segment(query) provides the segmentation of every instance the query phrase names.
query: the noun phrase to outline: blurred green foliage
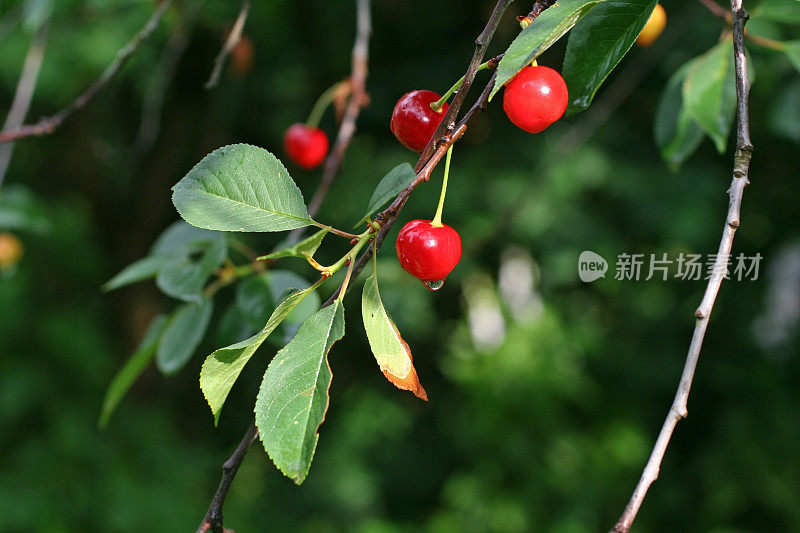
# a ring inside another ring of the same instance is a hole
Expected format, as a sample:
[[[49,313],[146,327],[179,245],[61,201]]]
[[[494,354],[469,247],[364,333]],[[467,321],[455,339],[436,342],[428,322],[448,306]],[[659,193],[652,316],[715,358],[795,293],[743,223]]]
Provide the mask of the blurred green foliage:
[[[568,140],[586,133],[593,108],[533,137],[511,126],[495,101],[455,149],[445,219],[464,237],[465,257],[442,290],[432,294],[398,268],[389,239],[380,256],[381,298],[411,347],[429,404],[391,387],[378,370],[361,329],[356,294],[348,298],[347,335],[334,349],[332,398],[313,469],[301,488],[279,474],[258,445],[253,447],[236,479],[225,509],[226,525],[239,531],[476,532],[550,531],[564,533],[605,530],[617,519],[633,488],[673,396],[704,281],[578,281],[576,267],[579,252],[591,249],[612,261],[619,253],[715,253],[724,218],[732,158],[706,140],[677,174],[660,160],[652,133],[656,103],[667,80],[682,64],[713,46],[724,27],[697,2],[663,1],[670,18],[663,40],[678,32],[671,44],[631,50],[595,100],[646,53],[653,54],[652,67],[634,91],[586,143],[570,150]],[[158,234],[177,218],[168,191],[203,155],[224,144],[245,141],[280,153],[282,131],[292,122],[304,120],[318,94],[348,74],[355,19],[351,2],[254,2],[246,31],[256,50],[253,69],[241,77],[227,68],[217,90],[201,88],[240,3],[206,0],[190,21],[192,1],[183,0],[111,85],[53,135],[18,142],[5,184],[6,192],[28,188],[38,226],[15,231],[26,248],[21,263],[0,282],[0,531],[188,531],[197,526],[216,487],[221,466],[251,419],[255,394],[272,349],[266,345],[252,360],[229,397],[217,429],[196,383],[203,356],[238,335],[223,317],[235,291],[221,292],[209,336],[185,369],[169,379],[150,369],[133,388],[104,432],[96,428],[103,395],[111,377],[137,345],[152,317],[175,306],[148,281],[104,296],[99,287],[124,266],[145,255]],[[753,45],[752,135],[756,148],[734,252],[765,256],[759,281],[726,282],[711,321],[688,409],[636,524],[637,531],[800,531],[799,357],[797,332],[800,270],[798,266],[800,75],[783,56]],[[442,91],[460,76],[493,2],[469,5],[449,0],[435,3],[375,0],[368,86],[371,100],[319,219],[346,228],[361,216],[377,181],[395,165],[416,160],[393,139],[387,125],[393,102],[415,87]],[[140,0],[59,0],[40,7],[50,23],[47,51],[28,120],[57,111],[87,86],[149,17],[156,2]],[[183,24],[191,36],[168,86],[153,149],[136,142],[152,77],[161,75],[170,34]],[[33,30],[31,17],[13,25],[21,2],[2,0],[0,23],[13,22],[0,44],[0,101],[8,108]],[[438,198],[439,172],[411,198],[399,222],[432,215]],[[516,17],[530,8],[520,1],[509,8],[490,52],[500,52],[517,33]],[[751,29],[775,40],[800,38],[796,27],[763,22]],[[289,168],[308,199],[319,175]],[[271,252],[281,236],[247,236],[252,249]],[[565,47],[560,42],[539,61],[558,68]],[[322,264],[343,252],[322,247],[316,257]],[[330,112],[321,123],[331,136],[336,125]],[[290,258],[284,266],[309,274]]]

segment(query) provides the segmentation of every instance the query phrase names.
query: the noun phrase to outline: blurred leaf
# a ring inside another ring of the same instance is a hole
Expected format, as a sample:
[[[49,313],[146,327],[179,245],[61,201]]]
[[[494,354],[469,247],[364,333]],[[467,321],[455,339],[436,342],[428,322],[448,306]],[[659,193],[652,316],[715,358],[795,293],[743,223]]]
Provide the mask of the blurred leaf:
[[[573,27],[579,20],[593,9],[596,5],[605,0],[560,0],[537,17],[536,21],[521,32],[507,49],[497,68],[496,81],[489,98],[490,101],[496,93],[521,70],[529,64]]]
[[[203,242],[196,242],[182,249],[181,254],[174,257],[162,267],[157,276],[156,283],[159,289],[169,296],[188,302],[196,302],[201,300],[204,287],[216,269],[220,266],[227,256],[227,241],[223,233],[208,233],[211,240]],[[200,258],[195,261],[192,256],[199,252]]]
[[[101,287],[103,291],[111,291],[124,286],[155,277],[164,266],[171,263],[172,259],[168,256],[162,255],[151,255],[138,260],[126,267]]]
[[[105,395],[99,420],[99,427],[106,428],[111,416],[127,392],[153,359],[158,341],[164,329],[167,318],[163,315],[159,315],[153,320],[135,353],[129,357],[123,366],[117,373],[109,385]]]
[[[200,386],[214,416],[216,426],[218,422],[220,412],[229,392],[247,362],[264,341],[292,311],[299,304],[317,287],[315,285],[304,290],[288,294],[277,307],[262,330],[251,338],[227,347],[218,349],[206,358],[200,373]]]
[[[376,211],[399,194],[404,189],[417,177],[412,166],[407,163],[402,163],[394,168],[382,178],[372,195],[366,214],[355,226],[356,227],[367,221]]]
[[[790,41],[784,43],[785,45],[784,52],[791,64],[800,72],[800,41]]]
[[[631,47],[647,21],[658,0],[607,0],[599,5],[572,29],[568,40],[562,74],[567,84],[570,100],[566,115],[571,115],[584,110],[589,106],[599,87]]]
[[[427,401],[427,395],[420,383],[417,373],[413,365],[413,360],[409,346],[402,338],[396,326],[386,312],[379,292],[375,267],[372,275],[366,280],[362,295],[362,318],[371,349],[377,361],[382,372],[389,381],[400,389],[410,391],[421,399]]]
[[[725,151],[732,124],[736,101],[732,40],[727,38],[694,61],[688,71],[683,84],[682,94],[684,105],[689,116],[711,137],[720,153]]]
[[[657,107],[654,125],[654,137],[662,157],[670,166],[674,170],[695,152],[705,136],[701,127],[689,117],[683,104],[682,87],[688,71],[692,64],[691,60],[677,71],[669,80],[662,94]]]
[[[790,24],[800,24],[800,2],[797,0],[764,0],[751,10],[750,14],[751,18]]]
[[[236,296],[236,303],[249,325],[257,330],[263,328],[271,311],[281,302],[288,289],[303,290],[309,287],[308,281],[291,271],[279,270],[272,270],[251,277],[239,285]],[[285,332],[281,346],[288,342],[287,335],[292,335],[296,332],[296,328],[285,328],[287,322],[292,325],[301,323],[319,308],[319,296],[314,293],[310,299],[287,317],[284,326]]]
[[[47,209],[26,187],[9,185],[0,190],[0,230],[26,230],[41,234],[48,232],[52,227],[47,215]]]
[[[314,254],[320,246],[322,241],[331,228],[324,228],[311,236],[303,240],[288,248],[258,258],[258,260],[271,259],[275,259],[287,257],[295,257],[312,258]]]
[[[173,374],[182,368],[192,356],[203,338],[209,324],[213,309],[213,300],[205,299],[201,301],[184,304],[176,309],[171,315],[157,348],[156,359],[157,366],[163,374]]]
[[[796,81],[786,87],[779,93],[775,96],[770,115],[770,125],[774,132],[779,135],[792,140],[796,142],[800,142],[800,84]]]
[[[311,222],[301,193],[282,163],[266,149],[244,144],[237,144],[219,148],[205,157],[181,180],[173,188],[173,202],[181,216],[190,224],[207,229],[229,231],[268,232],[288,230],[308,226]]]
[[[256,426],[265,449],[277,467],[297,484],[301,484],[306,477],[314,454],[318,439],[317,431],[324,419],[329,401],[328,393],[331,381],[331,374],[327,356],[332,345],[344,335],[344,315],[341,302],[337,299],[333,304],[320,310],[304,322],[294,339],[276,354],[265,372],[255,405]]]

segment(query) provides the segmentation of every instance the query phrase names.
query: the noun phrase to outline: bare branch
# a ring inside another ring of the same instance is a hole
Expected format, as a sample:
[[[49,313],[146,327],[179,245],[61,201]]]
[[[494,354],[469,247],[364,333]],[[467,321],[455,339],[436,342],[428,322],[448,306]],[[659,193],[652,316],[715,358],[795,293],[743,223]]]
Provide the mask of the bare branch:
[[[368,43],[372,31],[371,26],[370,4],[369,0],[359,0],[357,11],[357,34],[355,43],[352,53],[352,72],[349,80],[350,86],[350,98],[332,149],[326,159],[322,178],[309,204],[309,214],[313,217],[318,211],[341,164],[342,159],[355,131],[355,123],[366,100],[365,86],[368,70]],[[296,235],[290,234],[290,242],[300,234],[302,230]]]
[[[36,86],[44,54],[48,30],[48,24],[44,23],[37,31],[27,53],[12,104],[3,126],[3,130],[16,129],[22,125],[29,109]],[[2,184],[12,157],[14,146],[14,142],[0,146],[0,186]]]
[[[628,533],[650,486],[657,479],[662,461],[677,423],[688,415],[687,402],[695,371],[710,316],[722,282],[726,274],[735,231],[740,226],[740,211],[744,189],[749,183],[748,172],[753,149],[750,138],[748,97],[750,85],[744,43],[744,27],[748,17],[742,6],[742,0],[732,0],[731,5],[737,97],[737,146],[734,158],[733,178],[728,193],[730,201],[725,224],[711,278],[708,283],[702,300],[695,313],[697,320],[677,392],[642,475],[624,512],[611,533]]]
[[[160,4],[142,29],[121,49],[117,53],[114,59],[95,82],[69,105],[54,115],[43,118],[35,124],[27,125],[17,128],[0,131],[0,144],[32,136],[40,136],[52,133],[73,113],[82,108],[101,90],[108,84],[127,62],[145,40],[153,33],[164,14],[171,5],[173,0],[166,0]]]
[[[211,89],[216,86],[227,58],[231,52],[241,40],[244,27],[249,13],[250,5],[250,0],[245,0],[242,6],[238,16],[221,50],[214,61],[214,66],[211,74],[204,86],[205,89]]]
[[[197,533],[206,533],[210,531],[217,533],[228,531],[223,526],[223,521],[222,510],[227,494],[240,466],[257,435],[257,432],[254,421],[248,428],[239,444],[229,459],[222,465],[223,473],[222,478],[207,513],[197,531]]]

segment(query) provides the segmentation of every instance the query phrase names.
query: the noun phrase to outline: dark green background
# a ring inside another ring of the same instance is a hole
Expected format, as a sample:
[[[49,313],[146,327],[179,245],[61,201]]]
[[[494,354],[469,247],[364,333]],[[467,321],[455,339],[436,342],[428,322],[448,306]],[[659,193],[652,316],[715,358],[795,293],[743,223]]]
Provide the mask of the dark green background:
[[[356,292],[348,298],[347,335],[333,350],[331,404],[308,480],[297,488],[273,467],[260,445],[252,447],[225,506],[226,525],[239,532],[282,531],[591,532],[611,527],[627,501],[674,395],[704,281],[615,281],[612,274],[590,285],[577,280],[577,254],[590,249],[613,261],[619,253],[715,253],[723,225],[733,154],[718,155],[708,139],[677,174],[661,163],[652,135],[654,109],[669,74],[715,43],[724,25],[695,2],[664,1],[671,22],[660,42],[646,52],[635,47],[605,87],[629,70],[652,64],[639,85],[587,142],[566,154],[553,150],[562,134],[588,133],[596,107],[535,136],[524,133],[504,118],[500,95],[455,148],[445,218],[463,236],[466,255],[441,292],[430,293],[396,265],[392,233],[380,255],[382,295],[413,352],[429,404],[391,387],[380,374],[365,341]],[[249,422],[259,380],[270,354],[266,346],[245,370],[215,427],[196,380],[204,356],[218,346],[214,329],[187,368],[170,379],[148,370],[102,433],[95,427],[105,386],[135,346],[152,316],[175,306],[148,282],[104,295],[99,286],[127,263],[144,255],[159,232],[177,218],[168,190],[206,153],[229,142],[249,142],[282,154],[281,134],[291,122],[303,121],[320,92],[349,73],[354,26],[353,2],[255,2],[245,30],[255,48],[254,68],[241,80],[226,68],[217,90],[202,89],[225,32],[238,13],[238,1],[206,0],[192,29],[190,43],[167,89],[160,133],[151,151],[134,150],[146,89],[186,6],[174,10],[113,83],[52,135],[19,142],[4,186],[28,186],[42,203],[53,226],[49,233],[19,232],[27,250],[18,270],[0,280],[0,531],[192,531],[200,521],[218,481],[221,466]],[[758,281],[725,282],[713,315],[689,404],[690,418],[681,423],[636,525],[636,531],[800,531],[800,401],[797,327],[800,277],[799,208],[800,76],[782,56],[752,46],[756,80],[752,91],[754,159],[733,252],[765,256]],[[361,215],[377,182],[392,166],[416,158],[396,142],[387,128],[393,103],[405,91],[425,87],[442,92],[462,74],[493,2],[375,1],[368,88],[372,101],[359,118],[357,133],[319,218],[347,229]],[[62,108],[91,82],[148,17],[156,3],[142,0],[86,1],[55,1],[48,46],[29,121]],[[528,315],[513,312],[498,285],[498,273],[511,254],[531,260],[536,278]],[[32,31],[23,25],[0,41],[0,108],[9,107]],[[475,347],[468,317],[486,307],[500,310],[506,326],[499,347]],[[430,183],[417,189],[399,222],[434,214],[441,170]],[[530,3],[516,2],[505,15],[489,54],[501,52],[519,31],[513,16],[527,13]],[[796,28],[762,24],[751,28],[773,38],[798,38]],[[288,166],[308,199],[320,176]],[[564,47],[559,42],[539,62],[559,68]],[[252,237],[255,249],[268,252],[280,236]],[[231,300],[231,289],[220,294],[215,319]],[[320,255],[333,260],[344,250],[339,242]],[[333,137],[336,123],[329,111],[321,125]],[[13,10],[16,2],[0,1],[0,16]]]

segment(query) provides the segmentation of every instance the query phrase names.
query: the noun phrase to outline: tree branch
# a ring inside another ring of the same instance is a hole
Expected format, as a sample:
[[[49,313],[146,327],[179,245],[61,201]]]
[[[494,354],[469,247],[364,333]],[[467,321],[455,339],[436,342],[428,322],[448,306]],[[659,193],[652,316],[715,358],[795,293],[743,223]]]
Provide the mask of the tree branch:
[[[308,213],[313,217],[318,211],[326,196],[331,184],[339,169],[345,152],[354,134],[356,121],[366,101],[365,85],[368,72],[368,51],[369,39],[372,31],[371,24],[370,4],[369,0],[359,0],[357,10],[357,34],[352,53],[352,71],[349,79],[350,89],[350,98],[347,106],[332,149],[325,161],[323,175],[309,204]],[[288,239],[291,243],[296,241],[303,232],[302,228],[291,232]]]
[[[740,223],[740,211],[744,189],[749,183],[748,174],[753,148],[750,140],[748,95],[750,86],[744,43],[744,27],[748,17],[742,6],[742,0],[731,0],[737,100],[737,146],[734,158],[733,178],[728,193],[730,199],[726,220],[713,271],[700,304],[695,313],[697,320],[676,395],[641,477],[625,510],[611,533],[628,533],[650,486],[657,479],[662,461],[677,423],[688,415],[687,402],[695,371],[710,316],[723,279],[727,274],[727,267],[733,242],[734,234]]]
[[[82,108],[101,90],[107,85],[138,49],[141,44],[153,33],[164,14],[171,5],[173,0],[166,0],[160,4],[142,29],[121,49],[117,53],[115,58],[104,71],[101,75],[89,88],[66,107],[54,115],[43,118],[35,124],[25,125],[18,128],[0,131],[0,144],[32,136],[40,136],[52,133],[73,113]]]
[[[24,62],[23,68],[19,79],[12,104],[2,129],[16,129],[22,124],[29,109],[36,86],[44,54],[49,24],[45,23],[40,26],[32,40]],[[0,187],[3,183],[14,149],[14,142],[0,146]]]
[[[250,447],[257,436],[257,432],[254,421],[248,428],[239,444],[231,456],[223,465],[223,474],[218,488],[213,498],[209,508],[201,524],[197,529],[197,533],[206,533],[210,531],[217,533],[229,531],[223,527],[223,519],[222,510],[227,494],[240,467]]]
[[[231,52],[241,40],[244,26],[248,16],[250,7],[250,0],[245,0],[234,24],[221,50],[214,61],[214,66],[211,74],[204,86],[205,89],[211,89],[216,86],[227,58]]]

